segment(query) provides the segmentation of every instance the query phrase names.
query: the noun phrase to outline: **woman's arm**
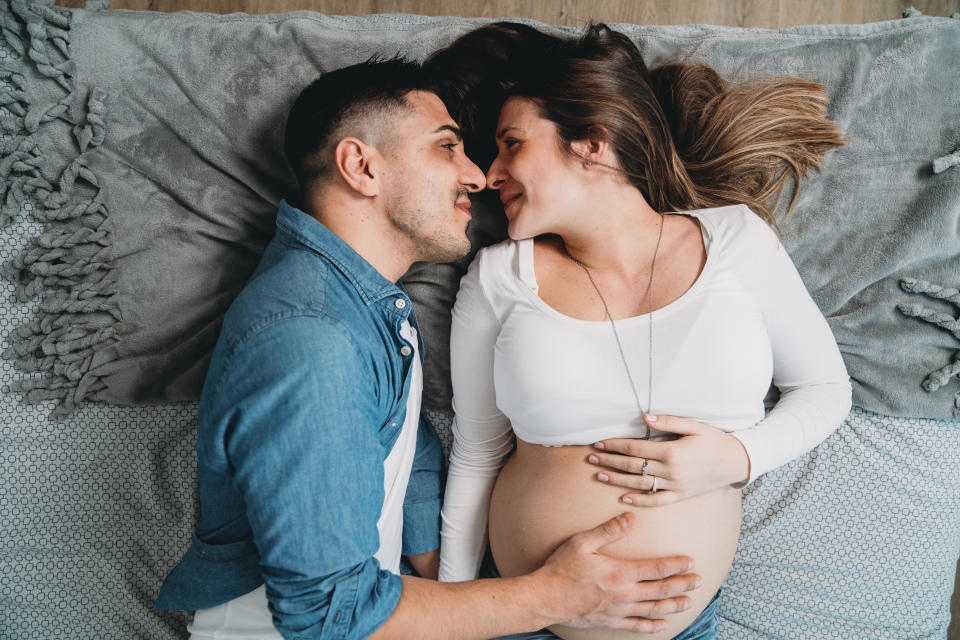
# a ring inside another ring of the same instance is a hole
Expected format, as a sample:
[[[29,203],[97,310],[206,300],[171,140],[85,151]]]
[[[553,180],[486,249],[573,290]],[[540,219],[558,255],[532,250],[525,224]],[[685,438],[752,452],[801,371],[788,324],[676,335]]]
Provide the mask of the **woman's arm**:
[[[484,292],[480,278],[482,251],[471,265],[463,279],[453,311],[451,334],[451,369],[455,417],[453,425],[454,440],[449,463],[447,483],[442,511],[440,581],[476,580],[487,542],[486,532],[490,496],[497,476],[513,444],[513,436],[508,419],[497,409],[494,385],[494,351],[501,324]]]
[[[826,320],[808,292],[786,250],[766,224],[751,214],[751,243],[755,248],[741,266],[741,275],[746,285],[751,287],[764,316],[773,354],[773,382],[780,392],[780,398],[765,418],[752,428],[730,433],[741,442],[749,455],[751,471],[747,482],[805,453],[820,443],[841,424],[851,409],[851,385],[840,351]]]
[[[439,560],[440,550],[435,550],[418,554],[407,555],[406,557],[419,577],[435,580],[438,578]]]

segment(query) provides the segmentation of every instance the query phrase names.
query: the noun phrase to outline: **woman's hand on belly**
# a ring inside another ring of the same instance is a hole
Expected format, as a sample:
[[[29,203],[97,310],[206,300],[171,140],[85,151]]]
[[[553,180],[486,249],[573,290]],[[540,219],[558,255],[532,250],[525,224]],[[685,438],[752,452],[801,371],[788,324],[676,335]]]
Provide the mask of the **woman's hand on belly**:
[[[597,451],[589,456],[588,462],[604,468],[595,475],[597,479],[606,483],[639,491],[626,493],[620,497],[623,502],[642,507],[660,506],[702,494],[722,487],[746,482],[749,477],[749,458],[741,442],[733,436],[715,427],[694,420],[673,416],[645,414],[645,418],[651,428],[681,435],[679,439],[661,442],[633,439],[607,439],[595,444]]]

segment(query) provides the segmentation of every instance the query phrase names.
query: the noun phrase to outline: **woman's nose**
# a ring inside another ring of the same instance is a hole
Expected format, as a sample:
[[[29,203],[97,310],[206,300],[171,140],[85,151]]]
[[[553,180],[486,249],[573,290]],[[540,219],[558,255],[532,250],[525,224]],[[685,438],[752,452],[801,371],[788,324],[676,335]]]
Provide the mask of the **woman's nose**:
[[[491,165],[486,174],[486,187],[494,190],[500,189],[506,179],[506,173],[502,170],[499,158],[494,160],[493,164]]]

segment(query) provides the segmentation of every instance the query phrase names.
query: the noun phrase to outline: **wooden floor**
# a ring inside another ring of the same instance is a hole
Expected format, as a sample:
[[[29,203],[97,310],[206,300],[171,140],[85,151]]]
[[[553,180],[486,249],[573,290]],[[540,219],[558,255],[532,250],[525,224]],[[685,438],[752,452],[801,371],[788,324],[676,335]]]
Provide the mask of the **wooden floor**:
[[[581,25],[589,21],[622,22],[641,24],[687,24],[694,23],[763,28],[783,28],[800,24],[861,23],[897,19],[907,7],[914,7],[929,16],[949,16],[960,11],[960,0],[594,0],[189,0],[111,0],[110,8],[171,12],[183,10],[219,13],[279,13],[296,10],[312,10],[333,15],[362,15],[374,13],[410,13],[426,15],[453,15],[467,17],[523,17],[560,25]],[[960,564],[951,608],[953,620],[947,640],[960,640]],[[81,8],[86,0],[57,0],[57,5]]]
[[[644,24],[680,24],[697,23],[766,28],[780,28],[802,24],[835,23],[859,23],[897,19],[909,5],[930,16],[948,16],[960,11],[960,0],[691,0],[686,2],[674,0],[111,0],[110,8],[163,11],[167,12],[185,10],[219,13],[278,13],[303,9],[338,15],[361,15],[373,13],[410,13],[426,15],[454,15],[468,17],[527,17],[551,24],[580,25],[592,20]],[[57,4],[69,7],[82,7],[85,0],[57,0]]]

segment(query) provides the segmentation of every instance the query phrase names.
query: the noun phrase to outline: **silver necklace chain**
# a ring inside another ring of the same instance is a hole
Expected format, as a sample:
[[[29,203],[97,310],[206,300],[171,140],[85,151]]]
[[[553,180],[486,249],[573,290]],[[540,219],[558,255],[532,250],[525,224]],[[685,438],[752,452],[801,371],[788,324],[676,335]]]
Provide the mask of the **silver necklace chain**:
[[[657,242],[651,265],[651,272],[648,287],[648,324],[649,328],[648,363],[648,397],[647,408],[646,412],[641,405],[635,382],[634,382],[616,326],[604,297],[595,281],[589,268],[583,263],[571,255],[564,244],[564,250],[566,254],[572,261],[583,269],[601,301],[613,332],[620,355],[641,417],[648,412],[652,406],[653,358],[653,311],[652,294],[656,261],[661,243],[664,223],[663,213],[660,213],[660,228]],[[645,431],[644,439],[648,439],[650,435],[650,427],[644,423]]]

